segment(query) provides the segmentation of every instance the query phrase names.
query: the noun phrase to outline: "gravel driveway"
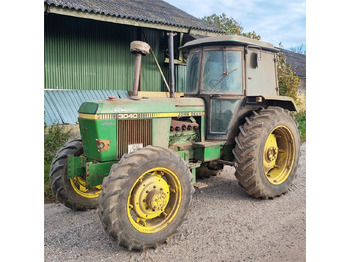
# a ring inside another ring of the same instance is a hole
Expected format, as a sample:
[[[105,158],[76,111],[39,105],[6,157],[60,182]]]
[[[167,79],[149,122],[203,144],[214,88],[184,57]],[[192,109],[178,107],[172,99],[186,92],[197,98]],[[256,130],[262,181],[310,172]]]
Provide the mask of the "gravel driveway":
[[[306,203],[305,181],[306,177],[305,169],[306,161],[305,155],[306,147],[305,142],[301,148],[301,154],[297,176],[292,187],[288,193],[273,200],[260,200],[250,197],[239,187],[236,179],[233,174],[234,169],[228,166],[215,177],[198,180],[200,188],[196,188],[193,198],[193,206],[188,216],[188,220],[184,222],[175,235],[171,243],[161,245],[159,248],[147,250],[143,252],[130,252],[119,246],[104,232],[95,210],[84,212],[75,212],[60,204],[45,204],[45,230],[44,241],[45,261],[162,261],[289,261],[305,261],[306,251],[306,225],[305,221]]]

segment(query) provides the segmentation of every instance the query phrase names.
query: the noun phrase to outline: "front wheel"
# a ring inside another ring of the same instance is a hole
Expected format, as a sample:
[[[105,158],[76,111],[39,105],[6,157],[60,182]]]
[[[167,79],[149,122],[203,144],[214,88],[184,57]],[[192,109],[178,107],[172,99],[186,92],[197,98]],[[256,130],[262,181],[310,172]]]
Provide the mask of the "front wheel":
[[[69,155],[80,156],[84,154],[83,149],[82,142],[81,138],[75,138],[75,139],[68,141],[57,153],[55,157],[52,162],[50,173],[50,180],[51,188],[57,199],[66,206],[74,210],[83,210],[92,209],[96,208],[98,201],[98,196],[101,191],[101,185],[91,188],[90,189],[86,188],[86,180],[82,177],[76,177],[72,179],[68,178],[68,163],[67,158]]]
[[[235,139],[236,145],[233,151],[235,156],[236,176],[244,190],[249,194],[257,198],[273,198],[286,192],[291,185],[296,173],[299,159],[300,143],[299,132],[295,121],[288,111],[278,107],[268,107],[252,114],[240,128],[240,133]]]
[[[179,155],[167,149],[158,147],[149,146],[135,151],[128,155],[124,155],[120,162],[112,166],[109,176],[104,179],[102,187],[102,192],[99,198],[98,212],[103,226],[106,232],[120,245],[130,250],[141,250],[151,247],[155,247],[169,238],[183,221],[189,207],[194,189],[191,183],[192,177],[186,164]]]

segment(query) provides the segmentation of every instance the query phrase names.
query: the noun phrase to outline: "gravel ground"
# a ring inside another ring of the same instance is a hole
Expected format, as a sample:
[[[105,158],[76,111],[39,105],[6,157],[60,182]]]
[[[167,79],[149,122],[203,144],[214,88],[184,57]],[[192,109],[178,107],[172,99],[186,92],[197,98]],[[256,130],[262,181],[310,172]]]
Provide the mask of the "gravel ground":
[[[171,243],[165,244],[156,249],[150,249],[143,252],[130,252],[119,246],[104,232],[95,210],[84,212],[75,212],[60,204],[45,204],[45,228],[44,243],[45,261],[163,261],[279,261],[306,261],[306,226],[305,219],[306,207],[305,172],[306,160],[305,156],[306,144],[301,146],[301,154],[297,176],[288,193],[272,200],[260,200],[250,197],[239,187],[232,167],[225,166],[224,170],[214,177],[198,180],[199,184],[206,187],[196,188],[193,198],[193,206],[186,220],[178,230]]]

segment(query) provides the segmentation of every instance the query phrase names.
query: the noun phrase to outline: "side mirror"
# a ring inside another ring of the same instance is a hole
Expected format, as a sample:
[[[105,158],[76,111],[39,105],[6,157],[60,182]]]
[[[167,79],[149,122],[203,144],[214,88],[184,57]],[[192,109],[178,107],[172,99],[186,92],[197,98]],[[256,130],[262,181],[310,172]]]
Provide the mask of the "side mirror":
[[[258,68],[259,58],[258,53],[255,52],[251,54],[251,59],[250,64],[251,62],[251,67],[255,69],[256,68]]]

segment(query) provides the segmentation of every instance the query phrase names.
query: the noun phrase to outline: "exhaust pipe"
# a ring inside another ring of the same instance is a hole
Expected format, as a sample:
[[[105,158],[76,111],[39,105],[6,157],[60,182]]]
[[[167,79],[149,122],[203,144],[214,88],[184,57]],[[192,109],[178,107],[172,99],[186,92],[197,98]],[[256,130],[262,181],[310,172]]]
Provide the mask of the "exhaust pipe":
[[[136,56],[135,61],[134,77],[133,84],[133,92],[131,96],[130,95],[130,99],[136,100],[140,100],[141,99],[138,95],[138,90],[140,81],[141,71],[141,64],[142,56],[148,55],[150,51],[150,47],[147,43],[140,41],[132,41],[130,45],[130,52]]]
[[[173,38],[176,34],[177,33],[169,32],[171,33],[167,33],[168,37],[168,42],[169,60],[169,68],[170,78],[169,82],[170,90],[170,98],[175,98],[175,86],[174,67],[174,42]]]

